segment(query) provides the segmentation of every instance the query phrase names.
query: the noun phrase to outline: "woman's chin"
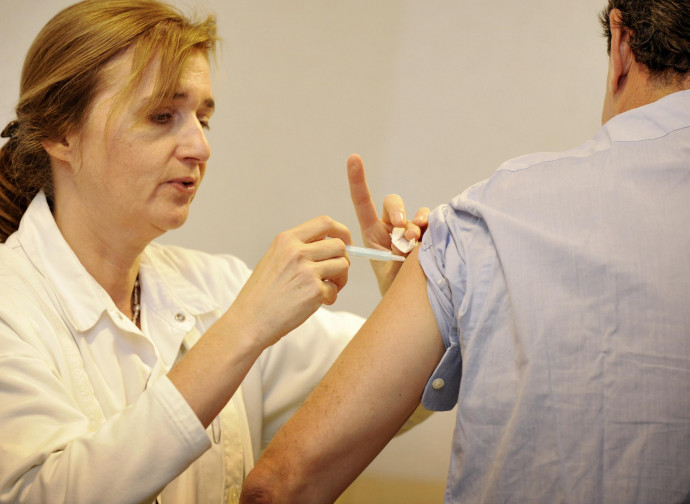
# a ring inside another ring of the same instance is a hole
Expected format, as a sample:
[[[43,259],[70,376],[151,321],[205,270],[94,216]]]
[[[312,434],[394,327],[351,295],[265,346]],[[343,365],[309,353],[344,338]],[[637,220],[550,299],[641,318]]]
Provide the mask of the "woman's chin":
[[[170,231],[178,229],[184,225],[187,220],[189,216],[189,207],[184,208],[178,208],[168,213],[164,216],[162,216],[162,224],[160,227],[165,231]]]

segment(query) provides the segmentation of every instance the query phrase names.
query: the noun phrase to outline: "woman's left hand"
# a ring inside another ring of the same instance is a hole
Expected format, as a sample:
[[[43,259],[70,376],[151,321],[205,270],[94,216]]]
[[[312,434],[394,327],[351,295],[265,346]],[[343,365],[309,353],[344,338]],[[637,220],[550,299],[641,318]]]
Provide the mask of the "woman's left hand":
[[[390,234],[394,227],[405,228],[404,237],[409,240],[415,239],[419,241],[427,227],[430,209],[426,207],[419,208],[412,222],[407,220],[405,207],[402,198],[396,194],[387,195],[384,199],[382,215],[379,219],[366,179],[362,158],[358,154],[353,154],[348,157],[347,166],[350,193],[360,226],[364,246],[382,250],[390,250],[397,254],[407,256],[392,244]],[[370,261],[378,282],[379,289],[382,295],[388,290],[403,263],[396,261],[383,262],[377,261]]]

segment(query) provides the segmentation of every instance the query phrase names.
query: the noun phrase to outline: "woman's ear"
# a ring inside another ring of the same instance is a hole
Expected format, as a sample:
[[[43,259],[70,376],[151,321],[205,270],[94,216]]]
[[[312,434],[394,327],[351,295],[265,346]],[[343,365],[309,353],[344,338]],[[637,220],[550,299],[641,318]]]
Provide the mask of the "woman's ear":
[[[73,144],[65,138],[61,140],[55,140],[47,139],[42,142],[44,148],[50,157],[60,161],[71,163],[73,160]]]
[[[67,167],[74,172],[80,162],[79,141],[78,135],[69,133],[60,140],[50,139],[43,140],[42,144],[50,158],[53,167],[60,166]]]

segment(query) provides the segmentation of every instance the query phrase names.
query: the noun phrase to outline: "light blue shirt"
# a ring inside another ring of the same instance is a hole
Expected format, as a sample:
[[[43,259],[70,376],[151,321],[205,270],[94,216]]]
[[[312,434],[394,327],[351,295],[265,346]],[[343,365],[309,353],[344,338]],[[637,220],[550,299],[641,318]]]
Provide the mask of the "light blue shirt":
[[[606,503],[680,503],[690,493],[690,91],[683,91],[612,118],[587,144],[563,153],[540,153],[508,161],[489,179],[471,187],[448,204],[434,209],[419,257],[428,279],[428,295],[447,349],[424,392],[425,407],[443,411],[458,406],[445,502]]]

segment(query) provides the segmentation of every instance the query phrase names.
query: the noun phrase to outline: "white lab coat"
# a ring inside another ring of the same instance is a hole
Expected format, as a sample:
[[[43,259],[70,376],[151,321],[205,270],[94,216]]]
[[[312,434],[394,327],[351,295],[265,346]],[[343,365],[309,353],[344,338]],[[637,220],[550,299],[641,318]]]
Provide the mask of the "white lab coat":
[[[87,273],[60,234],[42,193],[38,195],[26,213],[19,230],[0,246],[0,502],[103,503],[152,502],[157,496],[161,503],[236,502],[242,482],[264,446],[324,374],[363,321],[355,315],[320,310],[302,326],[263,353],[248,374],[241,388],[207,431],[165,375],[175,362],[230,305],[252,271],[233,256],[216,256],[176,247],[151,244],[144,253],[140,270],[142,289],[142,331],[124,317],[98,283]]]

